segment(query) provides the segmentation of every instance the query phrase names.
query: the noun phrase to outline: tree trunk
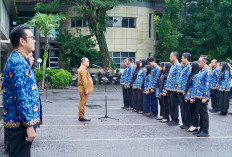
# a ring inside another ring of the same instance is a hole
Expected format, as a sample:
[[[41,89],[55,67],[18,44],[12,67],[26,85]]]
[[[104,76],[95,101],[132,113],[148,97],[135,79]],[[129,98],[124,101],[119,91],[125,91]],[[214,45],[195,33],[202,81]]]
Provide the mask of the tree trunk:
[[[105,23],[98,19],[104,19],[106,16],[106,9],[96,9],[94,12],[94,16],[87,14],[83,16],[89,17],[88,18],[88,25],[91,33],[95,35],[97,41],[99,46],[100,52],[103,56],[102,58],[103,66],[104,70],[106,71],[110,69],[111,68],[111,64],[109,54],[108,47],[106,41],[105,35],[104,33],[105,31],[104,26],[105,28]],[[89,4],[90,5],[89,7],[91,8],[90,2]]]
[[[45,38],[46,42],[45,49],[43,57],[43,76],[42,85],[42,89],[44,89],[45,81],[45,77],[46,73],[45,75],[47,62],[48,57],[48,53],[49,45],[48,40],[48,36],[46,33]]]
[[[111,64],[109,54],[108,47],[106,42],[105,35],[103,31],[99,31],[101,32],[96,32],[95,35],[100,49],[100,53],[103,54],[102,63],[103,61],[103,67],[105,71],[107,71],[111,68]]]

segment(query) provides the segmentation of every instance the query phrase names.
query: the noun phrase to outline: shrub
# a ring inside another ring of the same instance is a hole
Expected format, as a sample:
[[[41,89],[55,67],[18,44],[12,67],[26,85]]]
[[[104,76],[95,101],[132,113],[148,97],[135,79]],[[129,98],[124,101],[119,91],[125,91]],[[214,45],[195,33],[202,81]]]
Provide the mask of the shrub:
[[[42,70],[35,69],[35,72],[37,81],[37,85],[40,86],[41,82],[42,82],[43,76]]]
[[[52,86],[55,88],[63,88],[68,85],[70,85],[68,84],[72,81],[72,77],[71,73],[68,72],[68,71],[61,69],[59,69],[52,77]]]
[[[71,73],[66,70],[62,69],[47,69],[46,71],[48,84],[48,88],[63,88],[70,84],[72,81],[72,77]],[[41,86],[43,76],[42,69],[41,70],[35,69],[35,70],[37,81],[38,86]]]
[[[49,83],[53,82],[52,81],[52,77],[62,69],[48,69],[44,72],[47,74],[47,78],[46,78]]]

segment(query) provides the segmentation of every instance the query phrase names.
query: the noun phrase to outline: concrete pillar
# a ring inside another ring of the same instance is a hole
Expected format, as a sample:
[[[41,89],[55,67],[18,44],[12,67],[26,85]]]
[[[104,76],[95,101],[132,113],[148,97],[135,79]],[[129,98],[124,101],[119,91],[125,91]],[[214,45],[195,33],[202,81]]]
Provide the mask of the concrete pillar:
[[[36,42],[34,56],[36,62],[37,64],[37,59],[40,58],[40,36],[36,28],[35,29],[35,38]]]

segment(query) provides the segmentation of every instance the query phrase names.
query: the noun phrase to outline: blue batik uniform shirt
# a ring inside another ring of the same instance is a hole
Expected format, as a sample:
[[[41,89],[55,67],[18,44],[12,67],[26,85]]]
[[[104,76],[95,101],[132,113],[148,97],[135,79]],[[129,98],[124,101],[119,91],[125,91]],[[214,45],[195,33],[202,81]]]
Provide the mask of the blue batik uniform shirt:
[[[194,95],[194,88],[197,80],[197,76],[195,75],[191,81],[188,91],[186,91],[185,95],[185,99],[188,100],[193,99]]]
[[[218,90],[221,91],[225,90],[226,91],[230,91],[231,81],[231,77],[229,75],[229,71],[225,71],[223,79],[221,80],[221,84],[218,84]]]
[[[157,64],[154,68],[153,66],[152,69],[150,76],[150,80],[149,87],[151,89],[156,89],[158,84],[157,82],[160,74],[159,66]]]
[[[211,88],[215,89],[216,88],[218,87],[218,79],[220,74],[220,70],[217,66],[216,68],[212,69],[211,74],[211,79],[210,84]]]
[[[205,69],[200,70],[200,72],[194,76],[196,76],[196,82],[194,88],[194,92],[193,97],[195,98],[202,99],[204,98],[209,99],[210,97],[210,83],[211,79],[210,72],[209,68],[205,68]]]
[[[190,68],[190,64],[186,64],[188,65],[184,65],[182,70],[180,74],[180,76],[178,82],[177,92],[182,93],[184,92],[185,88],[187,83],[188,77],[190,74],[191,73]]]
[[[128,72],[128,69],[130,68],[126,67],[123,72],[120,79],[120,84],[125,85],[126,81],[126,77]]]
[[[127,72],[125,78],[125,85],[127,85],[127,86],[131,84],[133,75],[135,70],[134,66],[132,64],[127,67]]]
[[[27,127],[34,126],[38,126],[41,121],[41,115],[39,93],[34,73],[31,68],[28,60],[24,59],[24,57],[18,53],[12,52],[7,61],[5,70],[4,71],[4,79],[3,83],[4,87],[3,92],[3,114],[4,124],[6,128],[15,128],[20,126],[21,124]]]
[[[133,84],[133,89],[142,89],[142,85],[146,75],[145,68],[141,68],[143,69],[140,69],[136,79]]]
[[[181,64],[178,62],[173,65],[172,66],[170,70],[169,74],[167,78],[167,86],[166,90],[169,91],[174,91],[176,88],[177,90],[178,82],[182,68],[181,69]]]
[[[151,74],[150,74],[146,76],[145,77],[143,87],[143,93],[147,93],[145,92],[149,91],[150,83]]]

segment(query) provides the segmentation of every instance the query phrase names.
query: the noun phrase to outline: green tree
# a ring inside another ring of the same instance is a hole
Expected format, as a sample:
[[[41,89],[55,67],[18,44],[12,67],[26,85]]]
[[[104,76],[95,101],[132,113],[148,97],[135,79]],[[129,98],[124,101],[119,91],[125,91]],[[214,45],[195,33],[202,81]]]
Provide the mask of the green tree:
[[[39,33],[44,35],[45,37],[45,49],[43,59],[43,76],[42,85],[42,89],[44,89],[45,78],[46,62],[47,64],[48,54],[49,45],[48,38],[49,32],[53,29],[59,27],[59,23],[60,21],[65,19],[65,16],[62,14],[55,14],[57,15],[52,14],[40,13],[36,13],[36,15],[26,24],[28,25],[37,28]]]
[[[88,27],[90,31],[96,38],[100,51],[100,53],[104,56],[102,57],[103,65],[104,69],[107,70],[112,67],[111,66],[111,61],[109,56],[108,47],[107,45],[105,36],[106,26],[108,19],[107,11],[108,11],[121,4],[130,3],[128,2],[132,2],[135,0],[60,0],[61,4],[64,4],[72,6],[73,10],[77,13],[77,16],[88,22]],[[141,1],[149,1],[147,0],[138,0]]]
[[[65,30],[64,33],[59,35],[57,39],[57,43],[60,47],[61,52],[64,60],[66,64],[66,68],[68,69],[71,67],[79,66],[79,62],[78,64],[77,61],[80,61],[82,57],[86,57],[89,58],[90,62],[97,64],[101,56],[99,52],[95,49],[93,48],[97,45],[96,44],[91,38],[92,38],[92,35],[88,35],[84,36],[81,34],[80,30],[77,29],[76,33],[72,34]]]
[[[165,8],[162,17],[156,16],[155,17],[156,29],[158,36],[157,50],[158,50],[155,55],[156,57],[161,59],[161,61],[168,61],[169,55],[170,52],[175,51],[179,48],[179,39],[182,35],[180,31],[181,26],[182,22],[182,17],[184,6],[184,1],[182,0],[165,0]]]
[[[232,44],[231,40],[232,36],[232,27],[231,23],[232,19],[232,0],[205,0],[207,1],[198,0],[196,1],[188,0],[188,14],[186,19],[183,24],[181,32],[184,34],[180,40],[180,51],[187,51],[191,52],[194,60],[196,60],[199,56],[203,54],[208,55],[210,59],[216,58],[222,61],[227,58],[231,57]]]

